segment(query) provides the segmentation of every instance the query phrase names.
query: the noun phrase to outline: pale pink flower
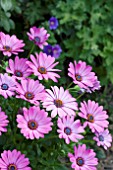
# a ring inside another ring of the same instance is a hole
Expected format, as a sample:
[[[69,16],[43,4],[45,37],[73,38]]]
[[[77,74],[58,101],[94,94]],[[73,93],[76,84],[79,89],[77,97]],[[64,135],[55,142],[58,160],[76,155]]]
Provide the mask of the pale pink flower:
[[[53,68],[59,63],[57,62],[55,62],[55,58],[50,56],[51,55],[46,56],[48,55],[42,52],[38,53],[40,54],[36,53],[36,58],[32,55],[30,55],[30,57],[32,61],[33,62],[28,61],[26,62],[30,68],[29,70],[28,68],[29,71],[34,73],[34,75],[38,76],[38,78],[39,80],[46,79],[46,80],[51,79],[55,82],[57,82],[57,78],[61,78],[60,77],[57,73],[54,72],[60,71],[62,70],[56,69]]]
[[[0,47],[0,51],[4,52],[3,53],[3,55],[7,55],[9,57],[13,54],[17,55],[19,51],[20,52],[21,52],[25,51],[22,49],[20,49],[26,45],[23,43],[23,40],[20,40],[14,35],[11,36],[7,34],[5,34],[2,32],[1,31],[1,36]]]
[[[9,117],[5,114],[6,113],[2,111],[1,106],[0,108],[0,137],[2,134],[2,132],[7,132],[7,128],[6,128],[9,122],[7,118]]]
[[[81,117],[87,120],[86,121],[84,124],[84,128],[85,127],[88,125],[92,131],[93,132],[100,132],[104,130],[104,128],[107,128],[109,123],[106,119],[108,118],[107,112],[103,110],[103,106],[99,106],[98,103],[97,103],[94,101],[88,100],[88,103],[85,102],[85,100],[82,104],[81,102],[80,112],[77,114]]]
[[[78,120],[74,121],[74,116],[71,116],[71,117],[67,115],[67,116],[62,117],[64,118],[58,118],[57,124],[59,128],[57,131],[59,134],[59,138],[64,138],[66,143],[68,144],[71,142],[69,141],[78,142],[78,140],[83,138],[83,136],[79,133],[83,133],[84,131],[84,129],[81,125],[81,124],[80,120]]]
[[[31,41],[35,41],[33,42],[42,49],[44,48],[44,45],[48,45],[49,44],[45,41],[47,41],[49,36],[51,35],[46,32],[48,31],[43,28],[45,27],[39,28],[38,28],[34,26],[30,28],[30,34],[28,31],[27,34],[29,36],[29,40]]]
[[[10,97],[14,95],[15,95],[16,85],[17,84],[14,78],[7,75],[9,74],[5,73],[4,75],[2,74],[0,74],[0,93],[3,97],[4,95],[4,98],[8,98],[8,95]]]
[[[9,64],[7,68],[6,66],[6,70],[7,72],[12,74],[12,78],[13,77],[19,80],[24,79],[30,75],[32,73],[28,72],[27,73],[28,68],[29,68],[27,64],[26,65],[26,61],[28,61],[28,60],[24,58],[20,58],[17,56],[16,56],[14,61],[11,59],[9,59],[9,63],[7,64]]]
[[[19,94],[15,96],[17,97],[15,98],[20,98],[29,102],[33,104],[39,105],[38,99],[39,100],[43,100],[45,96],[45,93],[44,86],[40,83],[39,82],[37,79],[36,81],[32,79],[26,79],[24,80],[25,79],[21,80],[21,84],[18,83],[17,86],[16,92]]]
[[[60,89],[56,86],[50,88],[52,88],[52,91],[48,89],[45,91],[47,91],[46,98],[45,98],[43,103],[43,107],[46,108],[47,111],[51,111],[52,109],[51,116],[53,119],[57,114],[62,118],[63,116],[70,115],[70,116],[73,115],[75,116],[76,115],[75,110],[78,110],[78,106],[75,98],[72,97],[68,90],[65,90],[65,92],[63,87],[60,87]]]
[[[32,139],[37,138],[35,139],[44,138],[44,135],[50,133],[48,132],[52,130],[51,126],[53,125],[53,124],[50,117],[48,117],[48,113],[43,110],[39,110],[41,109],[38,107],[32,106],[34,107],[30,107],[28,111],[26,108],[23,108],[23,115],[19,115],[18,113],[17,118],[18,125],[17,126],[21,129],[21,133],[28,139]]]
[[[88,65],[86,65],[86,62],[79,61],[78,64],[75,60],[73,65],[73,63],[70,63],[69,65],[68,72],[69,70],[68,74],[73,80],[73,82],[79,86],[81,88],[86,89],[87,92],[90,92],[95,90],[99,90],[100,88],[100,83],[97,78],[98,77],[94,75],[96,74],[90,70],[92,70],[92,67]]]
[[[109,134],[109,130],[107,129],[99,133],[97,132],[95,132],[95,135],[97,135],[93,138],[96,142],[97,140],[97,145],[99,146],[103,146],[105,150],[106,149],[107,151],[107,148],[111,146],[112,138],[111,134]]]
[[[68,156],[70,160],[71,163],[72,161],[72,163],[71,167],[75,170],[97,170],[96,165],[98,165],[98,159],[94,156],[96,156],[95,151],[94,153],[93,149],[86,149],[86,145],[84,144],[82,145],[78,145],[78,149],[75,145],[74,148],[74,154],[70,153],[68,153]]]
[[[21,152],[16,150],[15,148],[13,151],[8,150],[7,152],[5,149],[3,153],[1,153],[0,164],[0,169],[3,170],[32,170],[28,165],[30,164],[29,159],[24,157],[26,156],[23,154],[21,154]]]

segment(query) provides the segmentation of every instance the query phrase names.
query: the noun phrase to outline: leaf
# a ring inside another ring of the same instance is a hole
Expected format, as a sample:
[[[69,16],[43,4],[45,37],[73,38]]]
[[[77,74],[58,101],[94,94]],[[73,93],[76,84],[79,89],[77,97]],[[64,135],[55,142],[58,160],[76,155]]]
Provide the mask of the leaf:
[[[12,1],[10,0],[1,0],[1,6],[5,12],[6,11],[7,11],[11,9],[12,7]]]

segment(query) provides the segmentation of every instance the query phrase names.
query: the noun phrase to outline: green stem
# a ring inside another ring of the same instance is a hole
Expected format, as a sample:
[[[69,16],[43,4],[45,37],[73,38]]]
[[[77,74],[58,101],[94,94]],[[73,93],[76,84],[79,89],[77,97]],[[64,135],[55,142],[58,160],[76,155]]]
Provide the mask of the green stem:
[[[46,138],[42,138],[38,141],[40,142],[52,139],[57,138],[58,138],[58,135],[53,135],[55,136],[51,136]]]
[[[69,91],[69,87],[74,83],[72,82],[67,86],[66,90],[67,88]]]
[[[31,49],[27,57],[28,58],[29,58],[31,53],[33,52],[35,45],[36,44],[33,44]]]
[[[81,94],[75,99],[77,100],[85,94],[85,92]]]

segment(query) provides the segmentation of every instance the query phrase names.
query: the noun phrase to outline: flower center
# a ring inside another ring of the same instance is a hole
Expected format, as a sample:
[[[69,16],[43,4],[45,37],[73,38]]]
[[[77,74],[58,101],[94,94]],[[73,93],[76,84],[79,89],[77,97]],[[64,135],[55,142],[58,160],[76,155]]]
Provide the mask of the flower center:
[[[47,73],[46,68],[42,67],[39,67],[38,70],[41,74],[46,74]]]
[[[11,164],[8,166],[8,170],[17,170],[17,169],[16,165],[12,164]]]
[[[49,23],[52,25],[54,25],[54,22],[52,21]]]
[[[34,98],[34,94],[29,92],[26,92],[24,96],[27,98],[25,99],[32,100]]]
[[[69,127],[65,127],[64,129],[64,133],[67,133],[65,134],[70,135],[72,131],[71,130]]]
[[[80,75],[76,74],[75,77],[77,81],[82,81],[82,77]]]
[[[81,166],[85,163],[84,162],[83,158],[79,157],[76,159],[76,161],[77,165]]]
[[[94,123],[94,116],[92,114],[88,114],[88,116],[87,117],[89,122]]]
[[[57,99],[55,101],[54,99],[54,103],[57,108],[59,108],[63,106],[63,102],[61,100]]]
[[[36,121],[32,120],[31,119],[28,123],[28,127],[32,130],[33,130],[37,129],[38,125]]]
[[[99,135],[99,141],[104,141],[104,137],[101,135]]]
[[[40,43],[40,38],[37,36],[34,38],[35,42]]]
[[[23,75],[22,72],[21,72],[17,70],[15,70],[15,76],[20,77],[24,76]]]
[[[56,49],[52,51],[54,52],[52,53],[57,54],[57,50]]]
[[[8,46],[4,46],[3,48],[7,51],[11,51],[11,48]]]
[[[2,84],[1,87],[2,90],[8,90],[8,88],[9,88],[7,84]]]

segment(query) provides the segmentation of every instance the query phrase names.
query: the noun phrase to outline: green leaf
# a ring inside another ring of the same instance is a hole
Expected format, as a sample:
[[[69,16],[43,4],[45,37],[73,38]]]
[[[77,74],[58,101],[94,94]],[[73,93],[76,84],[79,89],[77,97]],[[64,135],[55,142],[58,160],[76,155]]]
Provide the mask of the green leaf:
[[[12,7],[12,1],[10,0],[1,0],[1,6],[5,12],[6,11],[7,11],[11,9]]]

